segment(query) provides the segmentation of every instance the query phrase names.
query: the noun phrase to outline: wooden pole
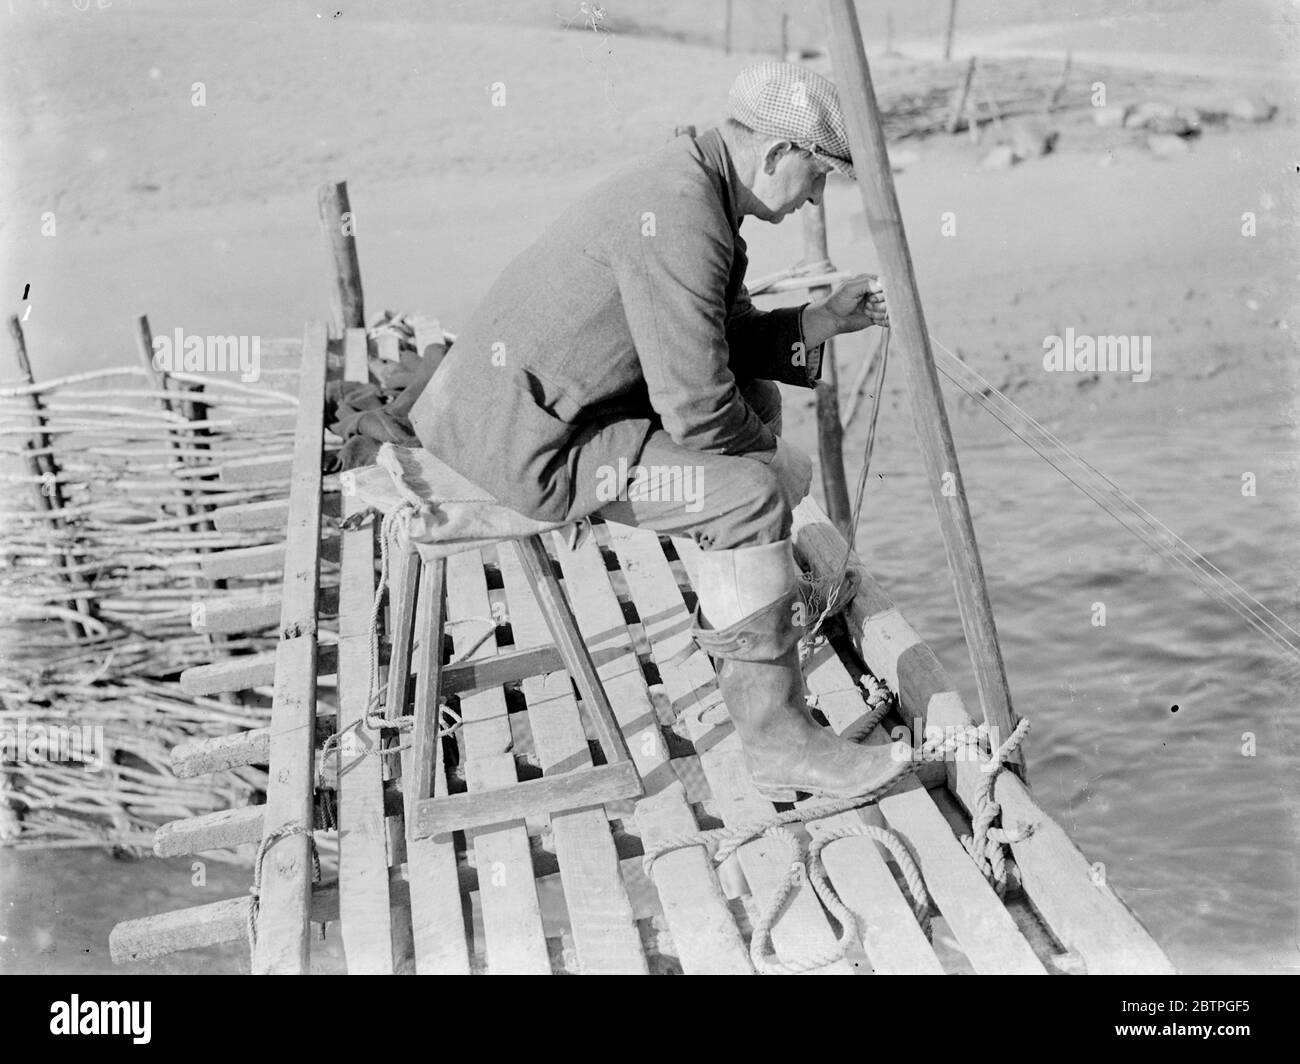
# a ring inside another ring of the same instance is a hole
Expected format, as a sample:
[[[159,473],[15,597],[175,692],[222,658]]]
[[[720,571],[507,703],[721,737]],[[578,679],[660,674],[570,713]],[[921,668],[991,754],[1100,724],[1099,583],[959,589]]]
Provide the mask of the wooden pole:
[[[33,415],[33,435],[25,445],[30,452],[25,459],[30,474],[41,479],[34,486],[38,507],[50,514],[50,522],[56,533],[67,531],[68,526],[64,516],[65,500],[59,479],[60,467],[51,450],[51,439],[45,431],[44,405],[38,393],[33,392],[28,395]],[[35,384],[20,319],[16,316],[10,316],[9,326],[15,358],[21,379],[28,385]],[[82,585],[83,581],[73,578],[72,571],[78,560],[74,551],[69,550],[60,556],[63,578],[71,589]],[[68,610],[94,617],[91,601],[73,596],[65,603]],[[85,637],[90,630],[75,621],[67,618],[64,622],[66,633],[75,641]]]
[[[1068,85],[1072,64],[1072,53],[1067,51],[1059,81],[1048,101],[1046,110],[1049,114],[1058,107]]]
[[[851,512],[842,448],[843,433],[840,420],[838,397],[838,380],[833,340],[826,340],[823,349],[821,379],[814,388],[817,405],[818,443],[823,489],[828,514],[837,529],[847,538],[850,532]],[[807,264],[825,263],[828,272],[832,271],[829,260],[824,199],[817,203],[810,203],[801,211],[804,231],[804,259]],[[831,294],[830,286],[810,289],[810,295],[819,299]]]
[[[322,185],[318,192],[318,212],[332,262],[334,283],[331,289],[332,325],[335,336],[342,337],[347,328],[364,328],[364,307],[359,263],[355,238],[355,221],[351,211],[346,182]]]
[[[982,565],[938,377],[889,162],[880,114],[852,0],[828,0],[831,54],[864,209],[881,263],[894,337],[902,360],[920,446],[939,520],[985,722],[996,732],[995,744],[1009,737],[1016,723]],[[1010,761],[1023,773],[1024,761],[1017,752]]]
[[[973,55],[970,59],[948,123],[947,132],[951,134],[958,132],[966,108],[976,70],[977,58]]]
[[[957,8],[957,0],[950,0],[948,17],[945,38],[944,52],[943,59],[948,62],[951,58]]]

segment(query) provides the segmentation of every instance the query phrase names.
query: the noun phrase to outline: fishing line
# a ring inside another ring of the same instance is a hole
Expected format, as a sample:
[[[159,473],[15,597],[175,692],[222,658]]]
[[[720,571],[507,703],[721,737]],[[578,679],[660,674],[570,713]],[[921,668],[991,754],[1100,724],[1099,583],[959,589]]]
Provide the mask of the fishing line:
[[[944,374],[1057,471],[1146,546],[1185,570],[1207,593],[1229,607],[1257,631],[1286,653],[1300,660],[1300,633],[1133,499],[1109,477],[1090,464],[932,335],[931,339],[944,357],[936,362]],[[1102,484],[1085,485],[1047,451],[1054,450]],[[1019,416],[1047,445],[1043,447],[1020,431],[1005,408]],[[1112,502],[1119,502],[1132,516],[1123,514]],[[994,396],[1006,406],[1001,408],[990,399]]]

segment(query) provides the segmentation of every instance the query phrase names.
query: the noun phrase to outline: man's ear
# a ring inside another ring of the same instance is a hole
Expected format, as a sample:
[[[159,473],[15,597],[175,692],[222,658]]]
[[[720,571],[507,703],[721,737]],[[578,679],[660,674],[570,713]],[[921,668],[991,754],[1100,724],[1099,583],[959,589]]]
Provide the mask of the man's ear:
[[[777,164],[783,156],[794,148],[793,143],[787,140],[774,142],[767,147],[763,157],[763,171],[768,174],[773,174]]]

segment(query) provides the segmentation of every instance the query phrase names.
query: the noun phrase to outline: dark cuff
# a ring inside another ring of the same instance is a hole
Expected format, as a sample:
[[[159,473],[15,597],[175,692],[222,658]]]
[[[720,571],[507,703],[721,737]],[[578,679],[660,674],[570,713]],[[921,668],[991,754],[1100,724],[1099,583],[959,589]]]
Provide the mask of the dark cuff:
[[[804,347],[805,361],[805,368],[807,376],[807,386],[812,387],[820,380],[822,360],[824,351],[824,344],[811,349]],[[796,320],[799,333],[800,345],[804,344],[802,325],[802,311],[811,304],[805,303],[799,307],[796,316]]]

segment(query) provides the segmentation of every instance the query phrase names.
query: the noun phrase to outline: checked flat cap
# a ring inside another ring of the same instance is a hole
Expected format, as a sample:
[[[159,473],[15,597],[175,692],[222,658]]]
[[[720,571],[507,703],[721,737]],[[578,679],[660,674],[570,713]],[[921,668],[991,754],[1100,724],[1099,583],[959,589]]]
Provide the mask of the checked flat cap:
[[[822,158],[836,170],[852,179],[854,174],[845,124],[835,85],[828,79],[812,70],[791,63],[768,60],[748,66],[740,72],[729,93],[729,116],[761,134],[786,139]]]

